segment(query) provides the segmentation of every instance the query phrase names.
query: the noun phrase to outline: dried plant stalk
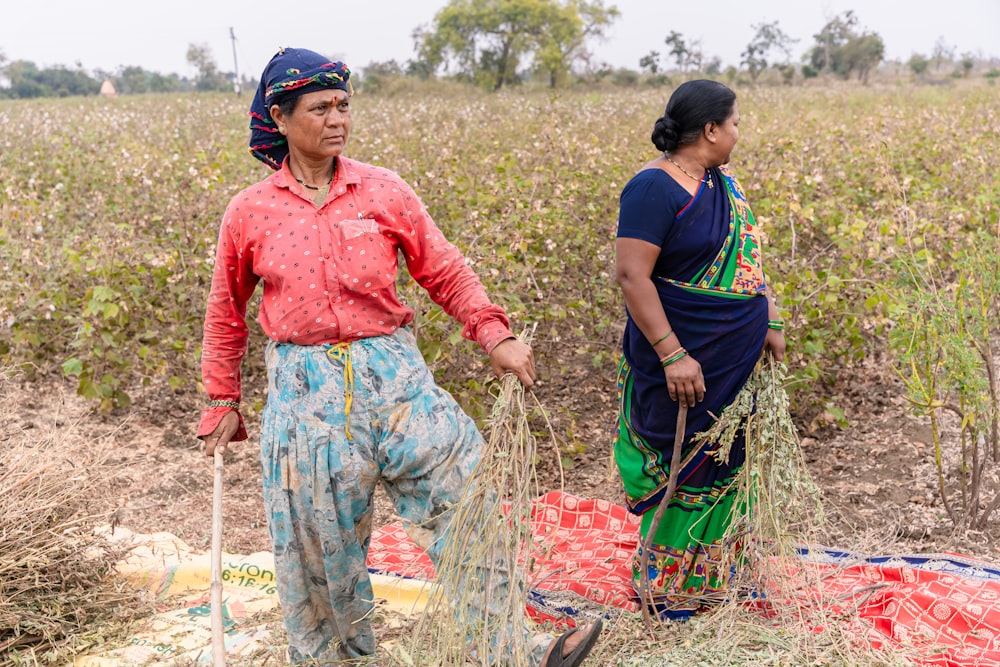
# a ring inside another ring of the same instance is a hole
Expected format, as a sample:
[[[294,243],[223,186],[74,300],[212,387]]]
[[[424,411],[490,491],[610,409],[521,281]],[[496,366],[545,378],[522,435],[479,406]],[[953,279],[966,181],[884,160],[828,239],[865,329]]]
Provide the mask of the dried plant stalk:
[[[823,511],[820,493],[808,472],[798,444],[798,437],[788,409],[785,368],[769,359],[762,362],[736,399],[727,407],[712,428],[695,436],[695,441],[720,443],[713,455],[726,459],[737,436],[745,431],[747,459],[736,480],[738,497],[726,541],[740,541],[742,548],[732,565],[736,574],[729,590],[707,603],[706,609],[688,620],[658,622],[652,639],[642,614],[609,610],[610,625],[592,659],[593,664],[638,667],[653,664],[716,667],[783,667],[787,665],[828,665],[832,667],[900,667],[913,664],[912,656],[890,646],[875,649],[864,634],[869,625],[857,618],[859,604],[872,590],[859,590],[855,599],[845,600],[823,591],[823,575],[809,568],[799,554],[802,543],[822,543]]]
[[[525,612],[527,593],[523,577],[517,571],[519,561],[527,556],[532,547],[531,510],[539,491],[536,473],[536,441],[529,423],[524,388],[515,376],[507,375],[499,381],[489,422],[484,455],[468,483],[462,498],[456,506],[437,571],[437,592],[418,623],[410,647],[412,662],[417,665],[464,666],[469,659],[491,663],[502,649],[505,664],[522,665],[530,664]]]
[[[68,448],[66,444],[16,428],[9,406],[0,409],[0,609],[0,654],[28,664],[67,664],[73,654],[120,633],[126,623],[140,611],[138,595],[116,576],[115,565],[124,554],[124,546],[112,544],[98,528],[107,524],[111,515],[93,509],[93,499],[104,497],[110,468],[83,447]],[[8,406],[9,375],[0,368],[0,405]]]
[[[739,394],[707,432],[695,436],[699,441],[719,443],[712,456],[726,461],[738,435],[745,435],[746,460],[735,481],[737,497],[725,542],[740,544],[740,549],[724,549],[735,574],[730,586],[693,625],[703,633],[703,645],[675,624],[665,626],[663,639],[678,632],[687,635],[683,647],[698,646],[694,653],[705,665],[785,664],[791,655],[801,664],[855,665],[859,666],[908,664],[903,658],[875,648],[858,632],[865,624],[855,623],[857,606],[823,593],[823,574],[807,565],[801,556],[803,545],[821,541],[824,513],[820,491],[807,470],[789,408],[784,367],[769,356],[764,358]],[[667,650],[670,658],[695,655],[675,646]]]

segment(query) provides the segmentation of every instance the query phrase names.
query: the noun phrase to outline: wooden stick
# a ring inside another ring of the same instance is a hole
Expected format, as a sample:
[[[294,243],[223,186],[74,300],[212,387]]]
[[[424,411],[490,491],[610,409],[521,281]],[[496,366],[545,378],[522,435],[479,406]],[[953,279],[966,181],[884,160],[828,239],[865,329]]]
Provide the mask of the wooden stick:
[[[644,622],[651,637],[656,639],[649,606],[656,606],[649,579],[649,554],[654,537],[667,507],[676,490],[680,469],[682,465],[681,455],[685,437],[687,406],[679,402],[674,446],[670,466],[670,470],[667,487],[654,515],[652,522],[643,543],[643,549],[640,561],[640,596],[642,604]]]
[[[214,667],[224,667],[226,663],[226,653],[224,639],[224,630],[222,600],[223,587],[221,578],[222,572],[222,535],[223,523],[222,500],[224,463],[223,454],[216,450],[214,457],[213,511],[212,522],[212,553],[210,590],[211,601],[212,654]]]

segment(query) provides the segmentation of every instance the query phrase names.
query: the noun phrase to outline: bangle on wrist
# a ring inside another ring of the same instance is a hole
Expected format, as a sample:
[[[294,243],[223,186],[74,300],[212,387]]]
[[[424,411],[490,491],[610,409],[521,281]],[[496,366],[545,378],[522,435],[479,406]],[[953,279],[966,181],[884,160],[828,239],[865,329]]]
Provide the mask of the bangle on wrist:
[[[225,400],[219,399],[217,400],[211,400],[208,404],[210,408],[219,407],[226,407],[230,408],[234,410],[238,410],[240,405],[238,401],[232,400]]]
[[[662,363],[666,359],[671,357],[677,354],[677,353],[685,351],[685,347],[684,349],[683,346],[680,346],[671,352],[660,357],[659,360]]]
[[[665,368],[675,362],[687,355],[687,351],[682,347],[663,357],[659,360],[661,367]]]
[[[784,329],[784,324],[782,320],[778,319],[768,319],[768,328],[774,330],[779,330],[779,331]]]
[[[671,357],[666,359],[661,363],[661,367],[665,368],[673,363],[688,355],[686,351],[682,351]]]
[[[668,330],[665,334],[656,340],[655,342],[651,343],[651,346],[655,348],[655,346],[664,341],[673,333],[672,330]]]

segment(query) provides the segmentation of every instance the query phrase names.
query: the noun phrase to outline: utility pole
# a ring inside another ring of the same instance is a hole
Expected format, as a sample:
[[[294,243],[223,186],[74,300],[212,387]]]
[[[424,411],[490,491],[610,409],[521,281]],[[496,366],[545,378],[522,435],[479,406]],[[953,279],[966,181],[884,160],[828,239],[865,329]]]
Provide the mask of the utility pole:
[[[234,31],[232,27],[230,27],[230,34],[232,45],[234,64],[234,80],[233,82],[235,94],[240,97],[241,87],[238,66],[237,60],[236,39]]]

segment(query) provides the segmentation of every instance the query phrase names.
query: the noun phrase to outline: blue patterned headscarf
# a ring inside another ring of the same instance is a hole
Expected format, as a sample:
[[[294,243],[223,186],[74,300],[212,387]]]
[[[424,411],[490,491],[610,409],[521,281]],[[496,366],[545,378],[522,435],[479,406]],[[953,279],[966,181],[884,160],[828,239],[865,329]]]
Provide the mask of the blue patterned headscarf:
[[[251,132],[249,148],[253,155],[273,169],[279,169],[288,153],[287,139],[280,134],[270,113],[271,106],[291,97],[326,89],[341,89],[353,95],[353,90],[350,80],[350,71],[343,62],[333,62],[316,52],[294,48],[282,48],[272,58],[265,68],[250,108],[250,126]]]

